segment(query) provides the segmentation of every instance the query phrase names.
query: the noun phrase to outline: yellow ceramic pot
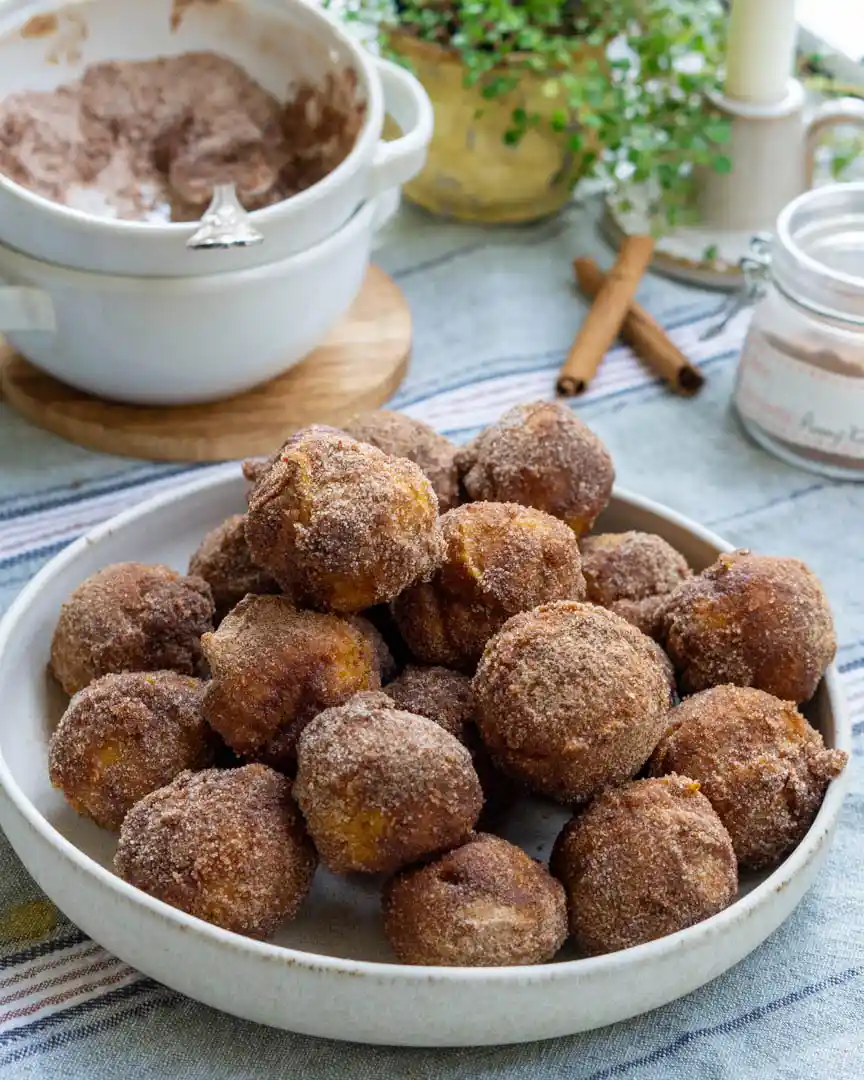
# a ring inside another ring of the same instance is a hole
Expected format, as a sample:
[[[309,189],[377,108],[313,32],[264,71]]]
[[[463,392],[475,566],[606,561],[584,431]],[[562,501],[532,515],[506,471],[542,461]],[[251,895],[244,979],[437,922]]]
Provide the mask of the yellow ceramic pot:
[[[464,86],[464,67],[456,52],[400,32],[390,36],[390,48],[405,58],[429,94],[435,110],[435,127],[427,162],[421,173],[404,187],[405,197],[436,214],[473,222],[498,223],[528,222],[555,213],[568,201],[574,182],[579,178],[582,156],[568,150],[567,135],[554,132],[548,122],[561,105],[561,99],[543,92],[550,78],[520,71],[519,86],[510,94],[487,101],[476,87]],[[530,115],[540,114],[541,126],[529,130],[516,146],[505,145],[504,135],[512,126],[512,111],[520,107]]]

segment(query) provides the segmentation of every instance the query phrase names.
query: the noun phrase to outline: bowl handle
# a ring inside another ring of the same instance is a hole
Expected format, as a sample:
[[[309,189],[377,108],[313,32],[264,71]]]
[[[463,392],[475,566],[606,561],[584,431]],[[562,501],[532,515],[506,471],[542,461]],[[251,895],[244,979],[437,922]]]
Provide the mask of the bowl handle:
[[[432,105],[427,93],[417,79],[401,66],[380,58],[374,60],[383,86],[385,110],[398,124],[403,134],[392,141],[380,142],[371,165],[367,198],[406,183],[423,168],[432,134],[434,119]]]
[[[26,287],[0,286],[0,332],[19,331],[48,331],[52,332],[56,330],[56,321],[53,303],[49,295],[41,290]]]

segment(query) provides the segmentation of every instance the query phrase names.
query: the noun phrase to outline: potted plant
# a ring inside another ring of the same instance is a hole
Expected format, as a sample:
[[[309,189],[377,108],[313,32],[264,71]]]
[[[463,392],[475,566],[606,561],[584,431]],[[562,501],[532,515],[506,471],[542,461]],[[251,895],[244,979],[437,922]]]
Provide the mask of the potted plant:
[[[711,109],[706,93],[717,88],[725,17],[719,0],[400,0],[330,0],[350,19],[374,26],[382,52],[412,69],[429,92],[436,113],[436,128],[425,170],[404,189],[407,197],[430,210],[460,219],[489,222],[523,222],[553,213],[567,201],[574,185],[584,178],[645,183],[657,191],[667,217],[674,220],[686,204],[694,166],[707,166],[726,171],[732,166],[724,151],[729,126]]]

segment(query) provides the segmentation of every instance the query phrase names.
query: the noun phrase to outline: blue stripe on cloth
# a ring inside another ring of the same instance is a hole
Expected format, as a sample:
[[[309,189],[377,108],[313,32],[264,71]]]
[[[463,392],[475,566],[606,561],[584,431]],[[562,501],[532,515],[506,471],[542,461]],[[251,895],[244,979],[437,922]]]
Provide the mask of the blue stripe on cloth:
[[[177,466],[164,465],[119,472],[92,482],[84,482],[72,489],[68,486],[45,489],[33,495],[23,496],[19,495],[0,500],[0,522],[8,522],[17,518],[65,506],[73,506],[86,500],[127,490],[163,479],[192,473],[211,466],[204,464]]]
[[[5,558],[0,559],[0,569],[10,568],[31,560],[41,558],[47,558],[58,553],[75,540],[75,535],[61,541],[57,541],[41,547],[34,547]]]
[[[832,486],[832,482],[824,481],[811,484],[768,501],[757,506],[740,511],[730,515],[712,519],[705,521],[705,525],[710,528],[722,525],[726,525],[743,520],[757,514],[794,502]]]
[[[35,493],[25,492],[19,492],[3,497],[3,503],[10,506],[20,504],[25,505],[31,500],[56,494],[65,496],[60,501],[65,502],[67,498],[71,500],[77,490],[94,486],[107,481],[111,481],[117,477],[137,475],[144,476],[159,469],[157,464],[146,462],[130,462],[128,467],[119,469],[113,472],[104,473],[91,480],[85,479],[75,483],[66,483],[48,486],[40,489]]]
[[[53,1050],[108,1031],[127,1020],[138,1020],[146,1017],[160,1007],[164,1007],[169,1003],[168,999],[157,993],[153,998],[127,1009],[123,1009],[106,1018],[102,1018],[71,1032],[65,1031],[56,1033],[48,1039],[30,1046],[21,1047],[4,1057],[0,1056],[0,1067],[9,1064],[13,1064]]]
[[[87,942],[88,938],[85,934],[76,928],[72,927],[61,934],[49,940],[8,955],[0,957],[0,971],[4,971],[25,963],[41,958],[54,952]]]
[[[709,1026],[684,1033],[668,1044],[629,1062],[616,1064],[590,1074],[584,1080],[608,1080],[625,1075],[632,1070],[641,1066],[654,1064],[669,1058],[695,1041],[714,1035],[730,1034],[773,1014],[830,989],[836,989],[864,975],[864,966],[849,968],[812,984],[794,990],[764,1005],[759,1006],[740,1016]]]
[[[181,996],[150,979],[143,978],[100,997],[81,1002],[70,1008],[44,1018],[35,1024],[0,1035],[0,1047],[13,1045],[21,1040],[17,1036],[32,1037],[38,1029],[51,1032],[51,1037],[18,1047],[5,1054],[0,1054],[0,1068],[99,1032],[127,1017],[140,1015]],[[132,1009],[124,1010],[73,1031],[64,1030],[69,1022],[140,998],[149,993],[156,996]],[[62,1029],[54,1030],[60,1024]]]
[[[430,404],[436,397],[449,393],[455,392],[468,386],[520,374],[528,374],[545,369],[549,364],[562,362],[564,353],[560,347],[537,353],[511,354],[489,359],[484,366],[485,376],[481,379],[474,377],[452,381],[431,380],[420,386],[412,386],[410,393],[406,391],[397,394],[387,406],[399,410],[419,404]]]

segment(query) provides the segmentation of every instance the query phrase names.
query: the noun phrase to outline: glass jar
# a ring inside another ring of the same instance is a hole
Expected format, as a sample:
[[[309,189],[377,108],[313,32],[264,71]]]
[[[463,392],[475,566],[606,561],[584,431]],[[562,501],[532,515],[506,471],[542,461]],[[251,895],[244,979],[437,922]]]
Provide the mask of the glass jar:
[[[864,182],[832,185],[807,192],[792,202],[781,212],[773,238],[754,238],[750,257],[742,263],[750,293],[757,303],[742,351],[734,393],[734,404],[746,431],[763,447],[789,463],[835,478],[864,481]]]

